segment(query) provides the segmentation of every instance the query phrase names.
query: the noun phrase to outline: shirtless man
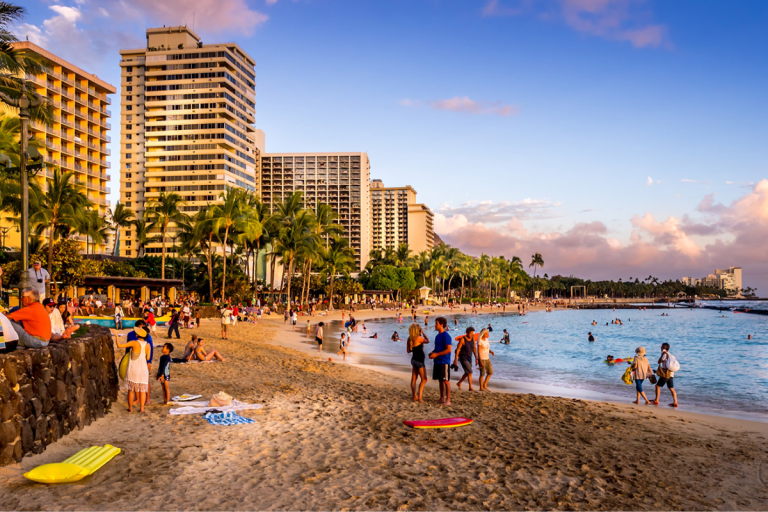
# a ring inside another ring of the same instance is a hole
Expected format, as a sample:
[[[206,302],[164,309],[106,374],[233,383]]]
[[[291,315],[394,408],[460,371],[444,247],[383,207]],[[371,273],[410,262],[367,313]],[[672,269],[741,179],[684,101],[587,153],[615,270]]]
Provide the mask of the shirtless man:
[[[225,360],[216,349],[209,352],[206,352],[203,347],[203,339],[199,339],[195,351],[195,355],[197,360],[204,361],[210,361],[215,359],[224,362]]]

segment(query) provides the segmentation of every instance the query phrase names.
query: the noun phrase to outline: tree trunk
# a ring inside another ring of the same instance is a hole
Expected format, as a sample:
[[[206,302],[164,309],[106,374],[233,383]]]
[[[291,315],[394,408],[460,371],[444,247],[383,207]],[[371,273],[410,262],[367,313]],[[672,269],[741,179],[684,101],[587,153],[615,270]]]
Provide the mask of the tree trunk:
[[[293,272],[294,256],[289,259],[288,273],[287,280],[287,291],[286,289],[287,295],[287,307],[290,307],[291,301],[291,285]]]
[[[225,235],[222,246],[223,254],[223,266],[222,287],[222,291],[221,296],[222,302],[224,302],[225,298],[226,271],[226,263],[227,259],[226,254],[226,242],[227,244],[229,225],[225,229]]]
[[[167,225],[167,222],[163,224],[161,233],[162,239],[162,246],[161,269],[161,279],[165,280],[165,268],[166,248],[165,237]],[[166,297],[165,296],[165,287],[163,284],[162,291],[162,298]]]
[[[335,266],[333,269],[332,267],[332,272],[330,278],[330,282],[329,303],[329,310],[333,310],[334,308],[333,304],[334,292],[335,270]]]
[[[209,285],[209,291],[210,301],[212,305],[214,302],[213,273],[213,265],[212,261],[213,251],[213,243],[212,241],[213,235],[211,234],[208,239],[208,244],[206,252],[208,269]]]
[[[276,260],[277,255],[273,252],[271,264],[270,279],[270,298],[274,304],[274,276],[275,272]]]

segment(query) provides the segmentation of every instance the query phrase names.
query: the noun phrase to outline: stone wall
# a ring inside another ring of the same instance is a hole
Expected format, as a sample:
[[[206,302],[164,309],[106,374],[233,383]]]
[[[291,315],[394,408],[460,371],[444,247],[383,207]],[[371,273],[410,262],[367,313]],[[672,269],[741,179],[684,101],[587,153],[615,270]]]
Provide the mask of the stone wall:
[[[50,344],[47,348],[33,349],[20,349],[7,354],[0,354],[0,455],[0,465],[6,465],[21,460],[24,455],[32,453],[41,453],[47,445],[56,441],[76,428],[81,429],[107,413],[118,394],[118,380],[113,342],[108,328],[91,325],[87,334],[78,338]]]

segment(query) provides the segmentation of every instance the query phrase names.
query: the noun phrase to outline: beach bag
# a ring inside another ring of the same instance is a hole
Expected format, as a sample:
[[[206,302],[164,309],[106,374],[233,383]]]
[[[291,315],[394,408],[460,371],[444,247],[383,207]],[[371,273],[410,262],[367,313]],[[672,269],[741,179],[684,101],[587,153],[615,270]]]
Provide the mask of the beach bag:
[[[212,396],[209,402],[208,407],[222,407],[230,405],[232,401],[232,397],[226,393],[222,391]]]
[[[670,371],[666,369],[659,366],[655,373],[660,378],[666,379],[670,378]]]
[[[676,372],[680,370],[680,365],[676,358],[672,355],[668,353],[667,354],[666,365],[667,369],[671,372]]]
[[[632,384],[632,377],[631,373],[632,373],[631,367],[628,367],[625,371],[621,378],[621,379],[625,384],[630,385]]]

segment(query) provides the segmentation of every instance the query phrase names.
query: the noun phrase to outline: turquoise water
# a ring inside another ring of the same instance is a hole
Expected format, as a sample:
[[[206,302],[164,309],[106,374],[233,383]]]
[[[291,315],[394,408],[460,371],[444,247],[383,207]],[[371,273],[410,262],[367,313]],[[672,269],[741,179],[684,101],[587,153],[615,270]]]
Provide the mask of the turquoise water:
[[[471,325],[478,329],[492,323],[491,348],[495,353],[491,358],[494,368],[494,379],[507,379],[594,391],[635,399],[634,387],[626,385],[619,379],[626,368],[625,364],[608,365],[603,362],[609,353],[616,358],[632,357],[636,347],[645,346],[651,366],[655,369],[662,342],[671,344],[670,352],[680,361],[681,369],[675,376],[675,388],[682,406],[693,406],[718,413],[745,412],[768,416],[768,316],[741,314],[700,309],[671,308],[667,310],[575,310],[531,313],[522,317],[510,314],[483,314],[478,317],[458,316],[458,327],[449,316],[449,327],[454,337]],[[394,343],[389,340],[395,329],[405,339],[410,318],[399,324],[393,319],[365,321],[369,334],[353,333],[352,351],[361,346],[367,351],[394,356],[405,365],[409,362],[404,342]],[[505,327],[510,333],[511,343],[506,345],[498,343]],[[654,397],[653,386],[647,380],[643,385],[650,400]],[[432,338],[436,333],[433,328],[435,315],[431,315],[428,335]],[[670,396],[665,387],[662,396],[663,404],[669,403]],[[596,336],[596,342],[587,342],[589,330]],[[614,318],[621,318],[624,325],[609,324]],[[377,332],[379,339],[362,338]],[[419,323],[423,326],[424,316],[420,314]],[[594,319],[598,325],[590,325]]]

